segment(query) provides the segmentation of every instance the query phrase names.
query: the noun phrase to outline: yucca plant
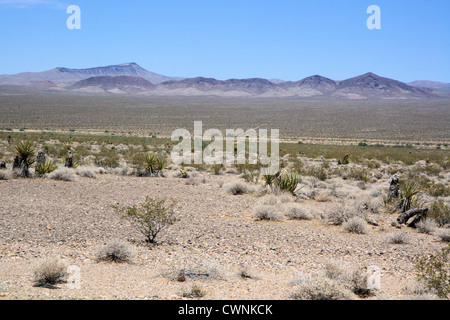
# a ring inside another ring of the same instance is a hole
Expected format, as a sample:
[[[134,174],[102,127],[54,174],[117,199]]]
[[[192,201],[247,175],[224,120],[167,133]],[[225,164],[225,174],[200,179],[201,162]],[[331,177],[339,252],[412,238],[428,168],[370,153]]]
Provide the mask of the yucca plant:
[[[52,172],[56,170],[56,165],[55,163],[50,161],[46,161],[37,165],[35,170],[37,175],[42,176]]]
[[[291,170],[289,171],[283,171],[276,179],[276,183],[277,187],[281,190],[288,191],[292,193],[296,190],[297,186],[301,181],[301,178],[297,171]]]
[[[146,168],[145,169],[149,174],[153,174],[155,171],[158,161],[158,159],[156,155],[152,153],[149,153],[148,155],[147,153],[144,159]]]
[[[17,158],[17,165],[22,169],[21,176],[24,177],[29,177],[30,175],[28,168],[35,162],[35,156],[36,150],[34,147],[33,143],[30,141],[21,141],[14,149],[14,153],[16,154]]]
[[[275,171],[271,166],[263,171],[262,175],[265,185],[266,190],[267,190],[273,186],[276,181],[277,177],[279,176],[280,172],[278,169],[275,173]]]
[[[420,185],[412,181],[403,181],[400,184],[399,200],[400,199],[399,207],[403,213],[411,209],[412,205],[414,205],[417,200],[417,195],[420,191]]]
[[[162,156],[158,156],[156,162],[155,169],[159,172],[163,171],[166,168],[167,164],[167,159]]]
[[[148,153],[150,154],[146,154],[144,159],[145,163],[145,169],[148,174],[152,176],[152,175],[156,175],[162,171],[164,170],[167,165],[167,161],[165,157],[161,155],[157,155],[153,153]]]

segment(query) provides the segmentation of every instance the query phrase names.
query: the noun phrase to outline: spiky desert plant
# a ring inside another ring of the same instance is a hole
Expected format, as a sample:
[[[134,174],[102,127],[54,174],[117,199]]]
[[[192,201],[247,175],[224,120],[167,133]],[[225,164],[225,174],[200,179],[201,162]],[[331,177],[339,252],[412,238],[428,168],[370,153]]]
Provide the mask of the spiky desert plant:
[[[22,141],[14,148],[14,152],[18,158],[18,163],[22,170],[21,176],[24,177],[29,177],[30,175],[28,168],[35,162],[35,156],[36,150],[32,142],[28,140],[26,141]]]
[[[160,155],[161,156],[157,156],[157,159],[155,165],[155,170],[157,170],[159,172],[163,171],[166,167],[167,166],[167,162],[166,158]]]
[[[159,200],[151,197],[146,197],[145,201],[139,204],[139,206],[133,205],[135,206],[120,207],[116,205],[111,205],[112,208],[124,218],[129,219],[145,237],[146,242],[151,243],[155,243],[155,239],[162,230],[178,221],[175,215],[175,208],[176,204],[173,200],[171,204],[166,205],[166,199]]]
[[[279,189],[293,193],[296,189],[298,184],[301,182],[301,178],[299,174],[295,171],[291,170],[292,171],[284,171],[278,176],[276,180],[276,184]]]
[[[145,163],[145,168],[148,173],[153,174],[155,173],[156,168],[158,164],[158,156],[153,153],[147,153],[144,159]]]
[[[402,212],[405,212],[412,208],[411,207],[417,200],[417,195],[420,191],[420,186],[416,183],[412,181],[402,181],[400,184],[400,188],[399,197],[400,201],[399,206]]]
[[[279,170],[275,171],[276,170],[271,167],[269,167],[262,172],[262,175],[266,188],[268,188],[272,187],[280,173],[280,171]]]
[[[51,161],[48,161],[41,163],[36,166],[35,171],[39,176],[42,176],[46,174],[50,173],[56,170],[57,167],[55,163]]]

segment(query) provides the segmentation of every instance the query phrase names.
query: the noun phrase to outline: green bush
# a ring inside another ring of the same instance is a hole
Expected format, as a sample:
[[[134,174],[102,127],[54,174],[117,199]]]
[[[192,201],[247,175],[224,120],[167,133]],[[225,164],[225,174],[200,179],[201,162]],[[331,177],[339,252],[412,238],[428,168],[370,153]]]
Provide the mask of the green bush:
[[[146,200],[138,206],[134,205],[135,206],[120,207],[116,205],[111,205],[112,208],[124,218],[129,219],[132,223],[144,236],[147,243],[156,243],[155,239],[160,232],[167,227],[174,224],[178,220],[175,215],[175,207],[176,205],[174,201],[168,205],[166,205],[166,199],[159,200],[150,197],[146,197]]]
[[[427,287],[435,292],[441,298],[447,298],[450,293],[450,261],[449,257],[450,251],[450,245],[443,248],[439,251],[430,255],[416,259],[416,263],[415,267],[419,281],[424,281]]]

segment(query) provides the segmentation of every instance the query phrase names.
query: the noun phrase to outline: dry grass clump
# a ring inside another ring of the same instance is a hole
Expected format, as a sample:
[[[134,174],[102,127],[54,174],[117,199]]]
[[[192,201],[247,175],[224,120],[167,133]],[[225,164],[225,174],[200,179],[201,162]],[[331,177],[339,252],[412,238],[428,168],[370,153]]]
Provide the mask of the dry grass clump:
[[[360,217],[355,216],[349,220],[344,223],[343,226],[345,230],[351,233],[360,234],[366,234],[367,232],[367,224],[366,220]]]
[[[276,206],[260,205],[255,208],[254,213],[255,217],[259,220],[278,221],[282,221],[284,216],[283,215]]]
[[[341,263],[334,261],[329,261],[325,266],[325,277],[326,277],[339,283],[356,295],[362,297],[366,297],[374,295],[377,288],[369,285],[369,273],[364,269],[360,268],[352,269],[344,268]]]
[[[403,244],[408,243],[408,237],[406,233],[401,231],[395,231],[397,232],[390,233],[390,234],[386,236],[386,240],[388,243],[395,244]]]
[[[97,178],[97,177],[94,170],[90,168],[86,167],[77,167],[75,173],[78,175],[82,177],[92,178],[93,179]]]
[[[298,284],[290,296],[292,299],[301,300],[355,300],[356,296],[340,282],[323,276],[319,276],[315,276],[307,277],[302,283]]]
[[[0,170],[0,181],[3,180],[9,180],[13,179],[13,173],[11,171],[7,170]]]
[[[183,267],[176,267],[170,270],[163,272],[161,276],[168,278],[173,281],[184,282],[189,279],[198,280],[219,280],[223,278],[220,271],[216,264],[207,262],[195,262],[197,263],[181,266]]]
[[[185,298],[196,299],[204,297],[207,293],[202,287],[197,284],[193,284],[193,285],[187,288],[184,288],[180,295]]]
[[[419,281],[415,280],[410,283],[406,286],[405,286],[403,290],[406,296],[402,298],[405,300],[439,300],[439,298],[435,293],[435,292],[426,286],[423,281]]]
[[[331,225],[339,226],[350,220],[351,218],[359,216],[360,217],[364,216],[362,212],[356,207],[351,205],[338,204],[332,208],[328,211],[323,213],[322,217],[325,223]]]
[[[226,192],[235,195],[251,194],[255,193],[259,190],[256,186],[240,181],[236,181],[234,182],[230,182],[223,185],[223,188],[225,188]]]
[[[117,240],[113,240],[115,241],[110,242],[98,250],[97,259],[98,262],[102,261],[118,263],[132,262],[135,255],[135,250],[131,245],[126,242],[121,241]]]
[[[316,214],[312,209],[311,207],[298,205],[299,204],[292,204],[287,207],[286,212],[285,214],[288,219],[295,220],[311,220],[315,218]]]
[[[48,178],[55,180],[66,181],[75,181],[76,179],[76,177],[74,171],[70,169],[65,168],[61,168],[54,171],[48,175]]]
[[[64,283],[67,275],[67,268],[61,261],[56,258],[47,258],[35,269],[34,274],[34,281],[36,286],[52,286],[60,283]]]
[[[425,220],[421,220],[416,226],[417,231],[421,233],[428,234],[433,234],[436,229],[438,228],[438,224],[432,219],[423,219]]]
[[[441,241],[446,242],[450,242],[450,229],[439,229],[437,233],[437,235],[440,239]]]
[[[254,280],[259,280],[260,278],[259,276],[253,273],[250,269],[250,267],[244,264],[242,265],[241,265],[237,273],[237,275],[240,279],[247,280],[249,279]]]

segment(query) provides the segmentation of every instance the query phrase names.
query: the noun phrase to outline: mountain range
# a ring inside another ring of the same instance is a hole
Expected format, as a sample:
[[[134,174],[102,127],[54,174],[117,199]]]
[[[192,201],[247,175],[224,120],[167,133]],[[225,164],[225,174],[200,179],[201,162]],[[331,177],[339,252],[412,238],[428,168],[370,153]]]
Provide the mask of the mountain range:
[[[119,94],[179,96],[216,96],[239,97],[315,97],[339,99],[426,99],[444,97],[450,97],[450,84],[425,80],[412,82],[408,84],[371,73],[368,73],[345,80],[339,81],[316,75],[297,81],[270,80],[258,78],[221,80],[201,77],[192,78],[170,77],[148,71],[134,63],[126,63],[117,65],[84,69],[57,68],[43,72],[33,73],[29,72],[12,75],[0,75],[0,86],[8,85],[32,87],[37,90]]]

